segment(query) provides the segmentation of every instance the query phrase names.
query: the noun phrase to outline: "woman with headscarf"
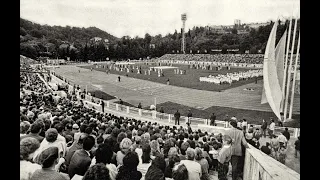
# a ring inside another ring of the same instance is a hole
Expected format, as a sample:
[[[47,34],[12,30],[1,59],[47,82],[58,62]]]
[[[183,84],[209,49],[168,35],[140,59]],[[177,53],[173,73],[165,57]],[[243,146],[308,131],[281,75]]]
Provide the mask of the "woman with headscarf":
[[[36,170],[41,169],[41,167],[39,164],[33,163],[31,161],[33,157],[34,152],[39,148],[40,144],[38,140],[34,138],[30,137],[29,137],[22,139],[20,142],[20,180],[29,180],[31,176]]]
[[[132,142],[129,138],[125,138],[121,141],[120,146],[120,151],[117,152],[116,158],[118,167],[122,165],[123,165],[123,159],[128,152],[130,151],[130,147],[132,146]],[[139,159],[138,160],[139,162]]]
[[[166,165],[165,160],[163,155],[159,155],[157,156],[156,156],[148,170],[145,176],[145,180],[165,180],[165,176],[164,173]]]
[[[139,180],[143,177],[142,176],[141,172],[137,171],[137,167],[139,163],[139,161],[137,153],[129,151],[124,157],[123,160],[123,164],[124,165],[120,166],[118,176],[117,174],[116,180]]]
[[[69,176],[65,174],[60,173],[55,170],[55,166],[58,164],[59,156],[59,149],[56,147],[50,147],[46,149],[40,154],[40,162],[42,166],[42,169],[36,170],[32,175],[30,179],[31,180],[70,180]]]
[[[139,157],[139,164],[137,168],[137,170],[141,172],[143,177],[145,175],[148,169],[151,165],[151,148],[149,144],[144,144],[142,148],[143,153],[141,157],[140,159]]]

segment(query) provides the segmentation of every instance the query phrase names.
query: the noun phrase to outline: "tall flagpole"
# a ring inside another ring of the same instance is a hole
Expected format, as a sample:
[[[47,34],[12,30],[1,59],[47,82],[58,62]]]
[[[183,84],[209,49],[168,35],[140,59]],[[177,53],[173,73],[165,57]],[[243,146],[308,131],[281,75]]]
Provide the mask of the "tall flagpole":
[[[297,24],[297,18],[295,19],[294,32],[292,42],[291,53],[290,62],[288,68],[287,66],[288,70],[288,77],[286,91],[285,105],[284,114],[284,122],[286,121],[287,113],[288,103],[289,93],[291,77],[292,65],[293,54],[295,41],[296,32]]]
[[[286,52],[285,67],[284,72],[284,76],[282,84],[282,92],[283,96],[282,103],[281,112],[284,112],[284,109],[285,105],[284,107],[285,97],[285,86],[287,75],[286,77],[287,73],[288,59],[289,49],[291,37],[292,21],[292,16],[290,19],[289,30],[287,43]],[[286,113],[284,116],[284,119],[286,119]]]
[[[296,53],[295,67],[294,72],[293,83],[292,88],[291,92],[292,91],[291,99],[290,103],[289,118],[290,120],[292,117],[292,111],[293,107],[294,93],[295,85],[297,66],[299,54],[300,42],[300,33],[299,31],[299,36],[297,48]]]

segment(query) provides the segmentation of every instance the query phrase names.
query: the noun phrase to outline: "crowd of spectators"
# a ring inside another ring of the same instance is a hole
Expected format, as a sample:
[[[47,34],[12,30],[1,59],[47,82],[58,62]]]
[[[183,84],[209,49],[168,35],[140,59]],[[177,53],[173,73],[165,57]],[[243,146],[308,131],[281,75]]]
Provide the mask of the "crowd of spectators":
[[[264,58],[264,54],[166,54],[157,59],[162,60],[173,60],[192,61],[196,61],[213,62],[234,63],[258,64],[263,64]],[[300,57],[299,55],[298,63],[300,66]],[[295,55],[293,55],[293,63],[295,59]],[[290,59],[290,55],[289,53],[289,57]]]
[[[240,63],[257,64],[263,64],[263,59],[264,55],[262,54],[165,54],[158,59],[163,60],[177,60],[192,61],[196,61],[215,62],[236,63]]]
[[[248,132],[238,129],[236,121],[231,119],[232,129],[224,135],[193,130],[190,126],[186,128],[175,126],[164,126],[159,124],[116,116],[109,113],[103,113],[86,107],[81,99],[77,97],[76,92],[66,92],[67,96],[61,97],[49,90],[42,79],[36,73],[20,73],[20,179],[27,180],[63,180],[72,179],[95,180],[133,180],[137,179],[156,180],[172,179],[177,180],[204,180],[209,179],[209,170],[213,170],[217,174],[219,179],[227,179],[228,169],[230,162],[232,166],[232,180],[242,177],[244,162],[244,147],[248,148],[247,142],[251,143],[258,148],[256,139],[250,139],[251,130],[249,126]]]

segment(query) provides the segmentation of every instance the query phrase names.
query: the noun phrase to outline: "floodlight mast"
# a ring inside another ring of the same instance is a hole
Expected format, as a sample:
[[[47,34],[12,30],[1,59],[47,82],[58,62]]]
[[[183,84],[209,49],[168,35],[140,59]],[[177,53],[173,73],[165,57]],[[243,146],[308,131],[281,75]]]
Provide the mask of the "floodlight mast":
[[[181,15],[181,19],[183,24],[182,27],[182,38],[181,51],[184,55],[185,53],[185,45],[186,47],[185,42],[185,23],[187,19],[187,17],[186,13],[182,14]]]

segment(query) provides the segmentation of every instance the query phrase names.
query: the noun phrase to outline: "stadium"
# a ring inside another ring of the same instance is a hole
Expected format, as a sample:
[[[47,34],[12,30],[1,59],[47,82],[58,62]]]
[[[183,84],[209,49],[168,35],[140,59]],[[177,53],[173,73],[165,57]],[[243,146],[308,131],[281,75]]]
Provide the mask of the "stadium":
[[[248,30],[240,25],[239,20],[230,30],[226,29],[219,35],[215,34],[214,38],[231,39],[237,36],[239,44],[223,44],[219,47],[204,42],[196,47],[189,39],[194,32],[204,32],[210,39],[209,31],[202,27],[186,32],[185,25],[188,15],[183,13],[181,17],[182,24],[181,33],[170,34],[161,38],[147,34],[142,38],[117,38],[99,29],[87,28],[86,33],[91,40],[81,44],[81,28],[59,29],[55,27],[39,25],[20,18],[20,166],[29,167],[25,169],[20,168],[20,179],[41,179],[48,176],[45,172],[58,179],[174,179],[208,179],[271,179],[300,179],[300,59],[299,55],[300,41],[300,19],[294,18],[267,23],[260,26],[256,32],[266,34],[262,43],[244,46],[244,40],[252,36],[253,28]],[[68,40],[61,41],[53,32],[69,33]],[[41,35],[42,31],[47,31],[52,37]],[[79,40],[69,40],[76,33]],[[171,44],[166,38],[172,38]]]

